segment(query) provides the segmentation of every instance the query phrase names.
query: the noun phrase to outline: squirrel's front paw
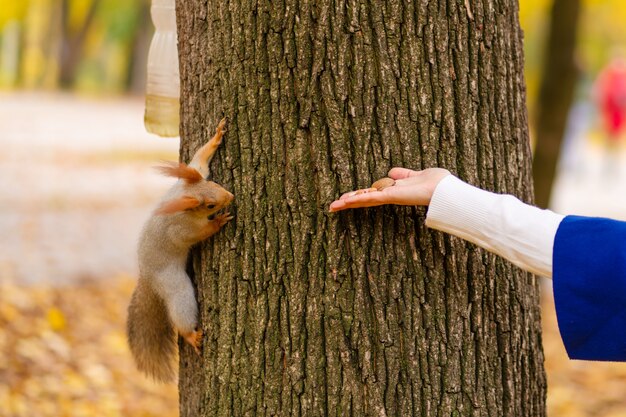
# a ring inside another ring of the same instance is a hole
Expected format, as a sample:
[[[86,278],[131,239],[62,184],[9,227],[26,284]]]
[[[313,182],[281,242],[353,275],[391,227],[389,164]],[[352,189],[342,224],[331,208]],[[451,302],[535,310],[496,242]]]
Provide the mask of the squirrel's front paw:
[[[213,221],[217,226],[221,228],[221,227],[234,218],[235,217],[231,216],[229,212],[224,213],[216,215]]]

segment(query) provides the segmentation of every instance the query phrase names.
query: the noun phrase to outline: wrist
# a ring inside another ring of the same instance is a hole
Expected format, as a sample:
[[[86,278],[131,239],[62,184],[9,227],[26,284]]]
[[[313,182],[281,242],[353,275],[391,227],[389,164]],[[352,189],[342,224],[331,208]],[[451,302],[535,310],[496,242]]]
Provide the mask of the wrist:
[[[564,216],[528,205],[511,195],[497,194],[480,189],[463,182],[454,176],[443,178],[436,188],[427,212],[426,226],[451,234],[474,243],[507,259],[521,268],[542,276],[552,277],[552,249],[557,228]]]
[[[426,204],[428,207],[432,201],[439,186],[447,177],[451,177],[455,178],[449,171],[442,169],[438,169],[434,176],[432,182],[431,180],[431,185],[427,192],[427,199]]]

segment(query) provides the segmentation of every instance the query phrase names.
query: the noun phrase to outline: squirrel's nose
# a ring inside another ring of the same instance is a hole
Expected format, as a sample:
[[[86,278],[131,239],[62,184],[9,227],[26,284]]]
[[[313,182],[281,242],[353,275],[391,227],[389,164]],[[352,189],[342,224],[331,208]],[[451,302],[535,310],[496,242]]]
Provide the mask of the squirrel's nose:
[[[228,192],[227,191],[227,196],[228,202],[232,202],[233,198],[234,200],[234,195],[232,193]]]

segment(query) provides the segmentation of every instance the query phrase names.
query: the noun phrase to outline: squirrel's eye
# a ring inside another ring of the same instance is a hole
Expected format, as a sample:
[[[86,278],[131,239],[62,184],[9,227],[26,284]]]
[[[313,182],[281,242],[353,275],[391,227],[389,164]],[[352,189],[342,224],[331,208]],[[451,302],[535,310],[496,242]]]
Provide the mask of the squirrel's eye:
[[[208,210],[215,208],[215,204],[209,204],[205,207],[207,207],[207,209],[210,209]]]

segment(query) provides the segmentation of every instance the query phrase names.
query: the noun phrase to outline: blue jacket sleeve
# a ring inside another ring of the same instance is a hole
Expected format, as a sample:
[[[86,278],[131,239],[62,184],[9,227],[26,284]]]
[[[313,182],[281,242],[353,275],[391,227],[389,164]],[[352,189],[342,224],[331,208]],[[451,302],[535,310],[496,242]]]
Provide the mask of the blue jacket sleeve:
[[[553,285],[558,324],[565,347],[570,358],[575,359],[606,361],[626,361],[626,223],[609,219],[574,216],[567,216],[560,224],[555,237],[553,256]]]

